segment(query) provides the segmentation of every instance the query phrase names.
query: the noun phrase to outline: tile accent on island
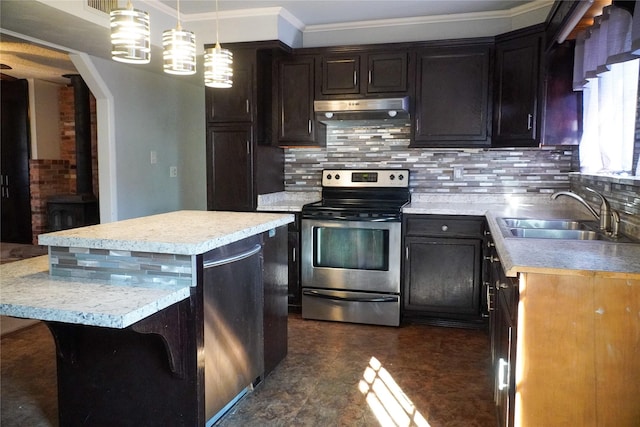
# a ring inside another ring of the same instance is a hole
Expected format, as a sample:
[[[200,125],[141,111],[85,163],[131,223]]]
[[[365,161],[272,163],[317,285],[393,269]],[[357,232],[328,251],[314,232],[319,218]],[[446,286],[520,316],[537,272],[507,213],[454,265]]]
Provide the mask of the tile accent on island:
[[[196,286],[195,261],[193,256],[129,251],[50,246],[49,250],[50,272],[52,276],[99,280],[105,280],[115,284],[152,284]]]

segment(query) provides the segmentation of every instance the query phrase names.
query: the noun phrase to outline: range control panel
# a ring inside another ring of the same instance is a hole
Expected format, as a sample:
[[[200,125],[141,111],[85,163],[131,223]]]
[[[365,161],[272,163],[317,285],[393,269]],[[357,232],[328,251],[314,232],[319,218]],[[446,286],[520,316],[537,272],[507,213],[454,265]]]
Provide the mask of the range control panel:
[[[383,187],[390,187],[407,188],[409,184],[409,169],[323,169],[322,187],[368,187],[372,188]]]

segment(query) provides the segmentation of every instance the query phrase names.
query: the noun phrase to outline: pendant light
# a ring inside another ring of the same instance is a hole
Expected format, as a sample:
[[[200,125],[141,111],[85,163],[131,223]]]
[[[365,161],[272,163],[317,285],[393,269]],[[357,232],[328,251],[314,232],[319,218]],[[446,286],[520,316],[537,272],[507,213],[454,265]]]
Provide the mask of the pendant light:
[[[180,0],[177,0],[177,16],[178,20],[176,29],[167,30],[163,32],[163,68],[165,73],[180,75],[191,75],[196,73],[196,50],[195,33],[182,29],[180,19]]]
[[[216,44],[214,48],[205,49],[204,58],[204,72],[205,86],[216,88],[228,88],[232,87],[233,81],[233,71],[232,67],[233,61],[233,55],[228,49],[222,49],[219,43],[219,33],[218,0],[216,0]]]
[[[112,59],[120,62],[136,64],[146,64],[150,62],[150,26],[148,13],[137,9],[134,9],[130,0],[128,0],[127,7],[123,9],[115,9],[110,12],[111,44],[112,44]]]

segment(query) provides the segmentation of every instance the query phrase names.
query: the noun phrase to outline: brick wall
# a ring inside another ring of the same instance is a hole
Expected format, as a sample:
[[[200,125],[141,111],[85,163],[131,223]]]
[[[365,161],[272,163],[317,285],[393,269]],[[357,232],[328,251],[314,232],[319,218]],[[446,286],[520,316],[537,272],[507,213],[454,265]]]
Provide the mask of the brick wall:
[[[32,243],[37,245],[37,236],[47,231],[47,199],[52,196],[62,194],[69,194],[70,170],[70,166],[68,160],[34,159],[30,159],[30,184],[31,200],[32,222]]]
[[[76,166],[75,127],[74,90],[72,86],[67,86],[60,89],[59,98],[60,120],[60,145],[61,159],[68,160],[70,167],[69,193],[73,194],[76,190]],[[90,95],[91,123],[92,165],[93,175],[93,189],[94,195],[98,196],[98,173],[97,144],[96,115],[95,98]]]

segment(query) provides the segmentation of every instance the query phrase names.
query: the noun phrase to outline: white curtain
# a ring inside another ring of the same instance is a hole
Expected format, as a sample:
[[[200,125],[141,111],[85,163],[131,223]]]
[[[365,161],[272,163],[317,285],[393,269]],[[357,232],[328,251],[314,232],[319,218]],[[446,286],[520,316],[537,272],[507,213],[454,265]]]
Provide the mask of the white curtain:
[[[602,15],[596,18],[594,25],[580,34],[576,41],[576,56],[574,66],[574,90],[583,90],[583,134],[580,144],[580,159],[581,171],[587,173],[610,173],[631,172],[633,168],[633,157],[638,89],[640,52],[633,52],[632,30],[636,24],[627,10],[613,5],[605,8]],[[640,0],[636,0],[637,9],[636,18],[640,15]],[[640,174],[640,168],[636,168],[636,173]]]

